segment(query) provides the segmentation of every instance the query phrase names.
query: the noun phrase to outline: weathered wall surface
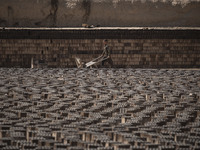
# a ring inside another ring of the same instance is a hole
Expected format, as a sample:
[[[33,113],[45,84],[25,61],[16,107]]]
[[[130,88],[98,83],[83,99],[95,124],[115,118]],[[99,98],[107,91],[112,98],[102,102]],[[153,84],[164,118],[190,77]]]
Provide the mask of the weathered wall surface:
[[[114,63],[114,67],[134,67],[157,68],[174,68],[180,67],[184,68],[189,67],[200,67],[200,29],[187,29],[183,30],[179,29],[175,30],[171,29],[127,29],[66,29],[68,30],[52,29],[45,30],[39,29],[2,29],[0,32],[0,67],[31,67],[31,59],[34,58],[34,62],[40,60],[46,63],[47,67],[76,67],[74,58],[78,57],[87,62],[97,57],[102,53],[103,45],[102,41],[106,38],[109,40],[109,45],[111,49],[111,56]]]
[[[72,27],[70,26],[76,27],[80,26],[84,23],[103,26],[153,26],[157,27],[162,26],[184,26],[191,27],[200,26],[200,0],[0,0],[0,26],[9,27]]]

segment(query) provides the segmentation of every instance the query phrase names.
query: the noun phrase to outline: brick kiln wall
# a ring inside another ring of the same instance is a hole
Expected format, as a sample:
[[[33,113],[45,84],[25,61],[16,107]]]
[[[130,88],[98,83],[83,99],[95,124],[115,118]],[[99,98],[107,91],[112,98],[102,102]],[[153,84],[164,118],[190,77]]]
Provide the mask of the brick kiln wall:
[[[48,67],[76,67],[74,58],[78,57],[87,62],[94,58],[98,57],[102,53],[103,47],[103,39],[108,39],[111,52],[111,56],[114,63],[114,67],[126,67],[159,68],[170,68],[174,67],[176,68],[180,67],[184,68],[191,67],[191,68],[200,66],[200,30],[196,29],[178,29],[176,30],[168,29],[104,29],[50,29],[2,29],[0,36],[0,67],[31,67],[31,59],[33,58],[34,62],[43,59]]]

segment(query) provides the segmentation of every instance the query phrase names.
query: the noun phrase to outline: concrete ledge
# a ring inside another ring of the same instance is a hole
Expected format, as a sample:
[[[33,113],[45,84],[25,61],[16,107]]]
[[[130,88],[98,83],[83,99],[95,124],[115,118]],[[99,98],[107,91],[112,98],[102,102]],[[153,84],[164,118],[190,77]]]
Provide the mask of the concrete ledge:
[[[195,28],[183,27],[162,28],[156,27],[151,28],[147,27],[128,28],[122,27],[123,28],[117,27],[113,27],[115,28],[106,27],[108,28],[0,28],[0,39],[200,39],[200,28],[198,27]]]

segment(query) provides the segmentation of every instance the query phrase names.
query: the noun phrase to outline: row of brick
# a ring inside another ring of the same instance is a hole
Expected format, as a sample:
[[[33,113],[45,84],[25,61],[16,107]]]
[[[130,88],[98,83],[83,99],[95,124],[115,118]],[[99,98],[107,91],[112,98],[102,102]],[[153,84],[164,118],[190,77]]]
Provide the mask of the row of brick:
[[[34,150],[81,149],[97,149],[122,150],[138,149],[143,150],[147,149],[162,150],[169,150],[190,149],[195,150],[199,149],[200,143],[199,124],[200,126],[200,115],[199,111],[200,107],[199,82],[199,70],[164,70],[118,69],[92,69],[88,70],[84,69],[25,69],[1,68],[0,72],[2,76],[0,83],[0,148],[4,150]]]
[[[196,29],[179,29],[175,30],[169,29],[158,29],[148,30],[148,28],[142,29],[96,29],[98,30],[92,29],[78,29],[78,28],[73,30],[63,29],[45,29],[47,30],[41,29],[9,29],[1,28],[0,30],[1,34],[0,35],[0,39],[28,39],[26,38],[33,39],[97,39],[106,39],[104,38],[113,39],[199,39],[200,37],[200,33],[199,35],[200,30]]]

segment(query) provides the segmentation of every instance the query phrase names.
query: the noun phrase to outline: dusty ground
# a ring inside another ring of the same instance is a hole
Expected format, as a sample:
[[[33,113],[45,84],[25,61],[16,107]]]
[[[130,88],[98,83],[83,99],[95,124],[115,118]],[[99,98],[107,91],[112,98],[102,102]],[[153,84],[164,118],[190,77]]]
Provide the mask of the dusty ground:
[[[200,149],[200,143],[200,70],[196,69],[191,70],[175,69],[165,70],[166,69],[157,70],[127,69],[85,69],[81,70],[75,69],[28,69],[0,68],[0,149],[12,150],[23,149],[49,150],[54,149],[148,149]]]

